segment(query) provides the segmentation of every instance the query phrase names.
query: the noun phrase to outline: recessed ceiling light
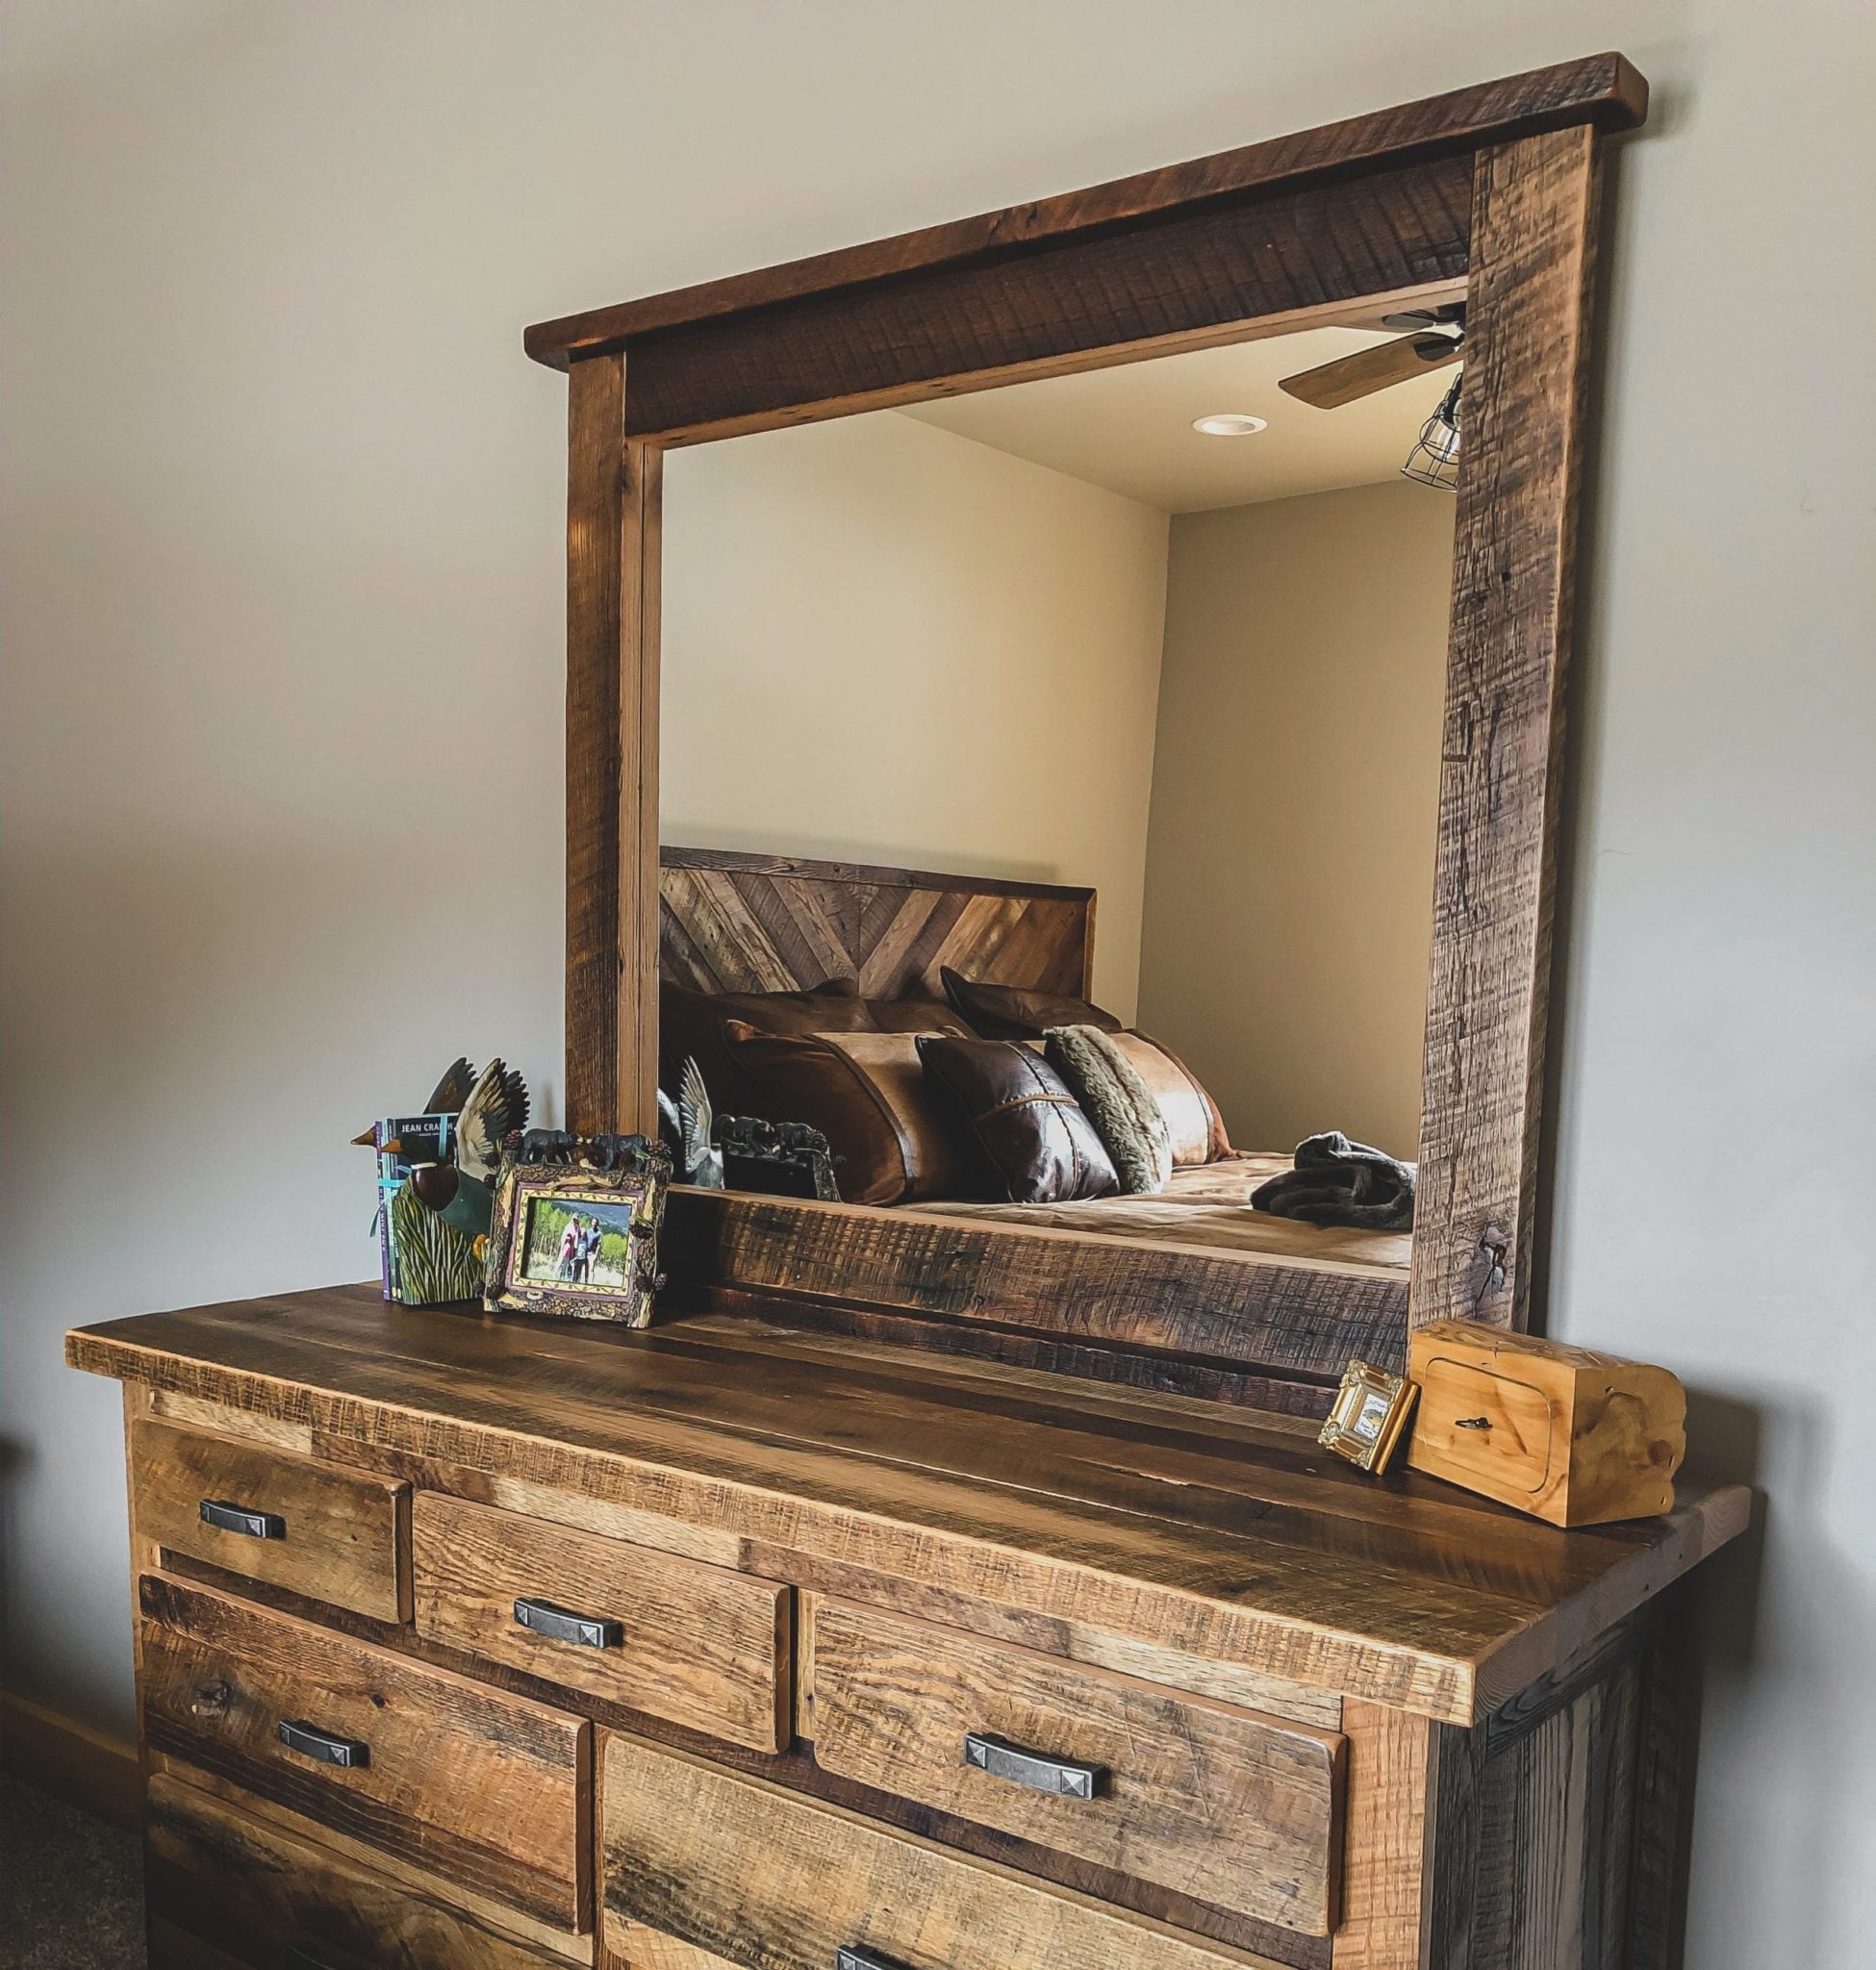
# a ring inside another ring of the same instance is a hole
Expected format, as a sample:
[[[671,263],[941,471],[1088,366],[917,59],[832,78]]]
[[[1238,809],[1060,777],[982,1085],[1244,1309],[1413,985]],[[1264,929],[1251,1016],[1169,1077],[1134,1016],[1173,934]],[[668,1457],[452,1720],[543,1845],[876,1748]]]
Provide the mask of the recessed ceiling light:
[[[1201,434],[1222,437],[1233,437],[1256,434],[1267,428],[1267,420],[1254,415],[1237,413],[1210,414],[1195,419],[1192,428]]]

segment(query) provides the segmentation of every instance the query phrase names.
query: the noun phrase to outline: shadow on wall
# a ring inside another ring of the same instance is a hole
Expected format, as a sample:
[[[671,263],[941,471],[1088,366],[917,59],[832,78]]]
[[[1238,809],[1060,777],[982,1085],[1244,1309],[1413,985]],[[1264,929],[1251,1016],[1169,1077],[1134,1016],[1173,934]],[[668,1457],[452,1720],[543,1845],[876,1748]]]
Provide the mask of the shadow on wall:
[[[1829,1635],[1876,1631],[1876,1604],[1855,1565],[1832,1564],[1807,1510],[1826,1484],[1833,1448],[1824,1407],[1810,1391],[1792,1389],[1762,1402],[1692,1386],[1688,1389],[1689,1473],[1705,1480],[1745,1483],[1753,1489],[1753,1519],[1747,1532],[1693,1574],[1670,1603],[1669,1631],[1686,1666],[1688,1729],[1682,1750],[1682,1839],[1675,1871],[1676,1935],[1669,1961],[1683,1970],[1701,1970],[1685,1957],[1684,1923],[1693,1848],[1730,1850],[1757,1825],[1762,1838],[1784,1821],[1786,1864],[1801,1873],[1790,1905],[1821,1914],[1833,1894],[1867,1868],[1866,1833],[1833,1806],[1846,1795],[1869,1752],[1856,1742],[1853,1703],[1833,1697]],[[1781,1730],[1778,1756],[1806,1777],[1796,1798],[1754,1790],[1702,1791],[1698,1766],[1699,1720],[1714,1710],[1737,1711],[1756,1680],[1770,1675],[1812,1688],[1801,1745]],[[1793,1629],[1810,1636],[1806,1660],[1767,1661],[1761,1641],[1762,1617],[1774,1602],[1808,1602],[1816,1618],[1797,1624],[1781,1620],[1787,1653]],[[1781,1960],[1794,1966],[1823,1962],[1827,1956],[1817,1934],[1790,1933]],[[1760,1486],[1764,1466],[1781,1473],[1777,1503]],[[1715,1840],[1711,1825],[1737,1817],[1742,1822]]]

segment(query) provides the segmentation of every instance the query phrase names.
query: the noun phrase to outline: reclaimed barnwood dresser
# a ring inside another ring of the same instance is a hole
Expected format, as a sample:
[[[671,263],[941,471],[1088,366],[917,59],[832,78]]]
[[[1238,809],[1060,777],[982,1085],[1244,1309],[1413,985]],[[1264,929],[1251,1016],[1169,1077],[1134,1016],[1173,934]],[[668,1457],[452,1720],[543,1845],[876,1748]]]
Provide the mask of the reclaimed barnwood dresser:
[[[1687,1486],[1665,1518],[1563,1532],[1412,1473],[1375,1482],[1317,1450],[1310,1422],[904,1350],[749,1315],[679,1318],[646,1331],[393,1306],[355,1286],[117,1322],[72,1333],[70,1362],[125,1382],[153,1961],[161,1965],[506,1970],[571,1963],[660,1970],[1190,1970],[1644,1964],[1661,1960],[1672,1866],[1678,1701],[1657,1597],[1746,1523],[1746,1492]]]

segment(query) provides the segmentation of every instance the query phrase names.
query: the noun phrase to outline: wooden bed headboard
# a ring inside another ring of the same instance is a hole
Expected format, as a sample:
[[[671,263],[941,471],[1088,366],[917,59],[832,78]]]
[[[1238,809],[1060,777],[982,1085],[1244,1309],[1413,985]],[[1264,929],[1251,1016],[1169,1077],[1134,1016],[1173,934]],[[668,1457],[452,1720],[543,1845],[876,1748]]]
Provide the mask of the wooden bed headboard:
[[[977,980],[1089,996],[1096,896],[1093,888],[1037,884],[789,857],[663,846],[660,851],[660,975],[703,992],[809,989],[835,975],[857,974],[864,997],[942,998],[941,965]]]

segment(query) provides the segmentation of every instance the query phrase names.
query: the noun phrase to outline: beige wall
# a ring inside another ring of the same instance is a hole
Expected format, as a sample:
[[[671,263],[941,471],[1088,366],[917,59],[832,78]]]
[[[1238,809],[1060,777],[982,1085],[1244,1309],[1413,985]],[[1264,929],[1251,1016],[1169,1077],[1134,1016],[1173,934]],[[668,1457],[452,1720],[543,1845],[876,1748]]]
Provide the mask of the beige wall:
[[[662,835],[681,845],[795,853],[1009,878],[1095,884],[1100,895],[1096,986],[1130,1015],[1138,977],[1143,865],[1164,603],[1168,519],[1156,510],[890,411],[678,451],[666,460]]]
[[[1603,47],[1623,46],[1657,86],[1652,128],[1620,146],[1603,262],[1611,280],[1589,502],[1558,1003],[1547,1316],[1555,1331],[1673,1363],[1692,1385],[1695,1462],[1765,1487],[1764,1536],[1711,1568],[1696,1602],[1708,1721],[1699,1761],[1688,1970],[1861,1962],[1868,1953],[1876,1798],[1876,1449],[1867,1393],[1876,1379],[1876,1214],[1863,1140],[1876,1090],[1876,625],[1869,223],[1876,17],[1862,0],[1318,0],[1306,10],[1266,0],[951,0],[942,12],[859,0],[9,0],[0,122],[4,720],[0,955],[6,998],[0,1423],[10,1677],[28,1694],[124,1725],[131,1670],[115,1391],[59,1365],[66,1322],[369,1273],[367,1176],[345,1137],[460,1048],[497,1048],[558,1086],[564,379],[521,360],[521,322],[984,210]]]
[[[1149,840],[1139,1020],[1207,1081],[1238,1147],[1283,1149],[1331,1126],[1407,1157],[1416,1155],[1454,509],[1450,494],[1400,481],[1176,518],[1172,522],[1166,627]]]

